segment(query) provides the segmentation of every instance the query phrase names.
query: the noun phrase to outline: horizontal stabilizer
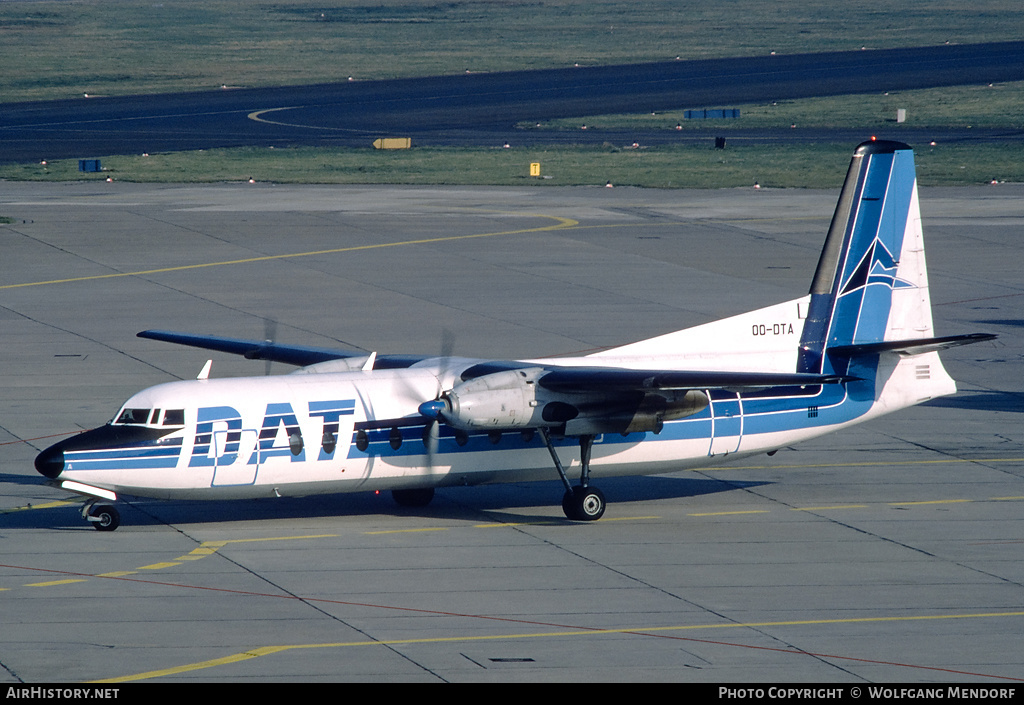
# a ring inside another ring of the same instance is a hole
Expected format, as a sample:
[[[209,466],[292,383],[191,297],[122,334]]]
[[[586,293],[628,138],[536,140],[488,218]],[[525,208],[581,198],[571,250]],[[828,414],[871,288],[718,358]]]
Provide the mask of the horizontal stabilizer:
[[[976,333],[950,336],[888,341],[831,347],[827,349],[829,355],[843,357],[854,357],[860,355],[870,355],[885,352],[895,352],[901,355],[908,356],[921,354],[979,342],[994,340],[998,337],[993,334]]]

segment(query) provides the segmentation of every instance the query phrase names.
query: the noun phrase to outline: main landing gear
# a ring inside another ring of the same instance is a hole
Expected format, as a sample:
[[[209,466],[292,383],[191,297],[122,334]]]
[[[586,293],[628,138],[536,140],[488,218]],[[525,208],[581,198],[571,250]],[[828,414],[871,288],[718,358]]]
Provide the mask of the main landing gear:
[[[113,505],[98,502],[98,500],[90,500],[83,505],[82,516],[88,521],[99,531],[114,531],[120,526],[120,515],[118,511]]]
[[[554,462],[557,471],[566,489],[562,502],[562,508],[567,518],[579,521],[595,521],[601,518],[605,512],[606,503],[603,493],[597,488],[589,486],[590,462],[594,436],[584,435],[579,437],[581,452],[581,471],[580,484],[573,487],[567,478],[564,469],[552,443],[547,429],[540,427],[539,432]]]

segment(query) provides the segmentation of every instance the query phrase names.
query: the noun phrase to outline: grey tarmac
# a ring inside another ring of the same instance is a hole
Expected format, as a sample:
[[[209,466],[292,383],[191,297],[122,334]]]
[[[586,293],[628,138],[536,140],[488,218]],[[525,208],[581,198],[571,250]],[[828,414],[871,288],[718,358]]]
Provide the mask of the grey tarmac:
[[[393,353],[436,352],[452,339],[456,354],[506,358],[581,352],[649,337],[805,294],[837,196],[837,191],[749,189],[670,191],[606,188],[589,188],[452,188],[0,182],[0,287],[0,683],[255,681],[481,682],[485,681],[976,682],[1001,687],[1024,676],[1019,647],[1024,618],[1024,361],[1024,185],[922,189],[922,204],[937,335],[991,331],[998,341],[946,351],[943,358],[961,393],[812,442],[705,471],[601,481],[610,506],[602,521],[583,524],[564,520],[555,471],[550,482],[443,489],[425,510],[398,509],[386,495],[364,494],[229,503],[126,501],[119,531],[104,534],[90,529],[67,494],[45,486],[31,465],[35,454],[61,435],[102,424],[134,391],[161,382],[195,377],[211,354],[134,337],[149,327]],[[213,354],[213,376],[266,374],[265,364]]]

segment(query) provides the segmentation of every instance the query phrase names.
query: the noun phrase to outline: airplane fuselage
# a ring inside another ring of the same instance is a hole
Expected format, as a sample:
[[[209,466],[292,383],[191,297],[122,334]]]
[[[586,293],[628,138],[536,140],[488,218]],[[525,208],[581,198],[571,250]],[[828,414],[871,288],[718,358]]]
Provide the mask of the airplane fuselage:
[[[52,479],[139,497],[218,499],[264,497],[556,479],[545,443],[532,429],[467,432],[440,423],[433,447],[425,437],[430,430],[417,410],[417,399],[434,397],[442,385],[431,369],[361,371],[171,382],[146,389],[129,399],[112,424],[96,429],[98,447],[65,450]],[[591,469],[594,477],[672,472],[768,451],[834,430],[869,415],[877,400],[874,380],[840,385],[796,386],[741,393],[707,389],[708,406],[685,418],[667,421],[659,432],[605,433],[595,436]],[[567,468],[578,463],[574,438],[553,438]]]

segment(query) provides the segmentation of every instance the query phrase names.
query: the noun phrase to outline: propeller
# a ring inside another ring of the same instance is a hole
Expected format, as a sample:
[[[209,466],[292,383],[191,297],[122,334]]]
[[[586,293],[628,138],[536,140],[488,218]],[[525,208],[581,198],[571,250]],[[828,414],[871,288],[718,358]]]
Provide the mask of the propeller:
[[[274,344],[276,340],[277,320],[272,318],[264,317],[264,338],[265,342],[268,346]],[[270,376],[272,361],[268,358],[265,362],[265,376]]]
[[[426,401],[419,405],[418,410],[421,415],[428,419],[423,435],[423,441],[427,454],[429,467],[433,468],[435,464],[435,458],[438,448],[440,437],[439,427],[442,419],[442,412],[449,407],[444,400],[444,391],[442,390],[434,400]],[[454,333],[449,329],[445,328],[441,332],[441,339],[440,354],[438,358],[439,382],[449,366],[455,345]]]

